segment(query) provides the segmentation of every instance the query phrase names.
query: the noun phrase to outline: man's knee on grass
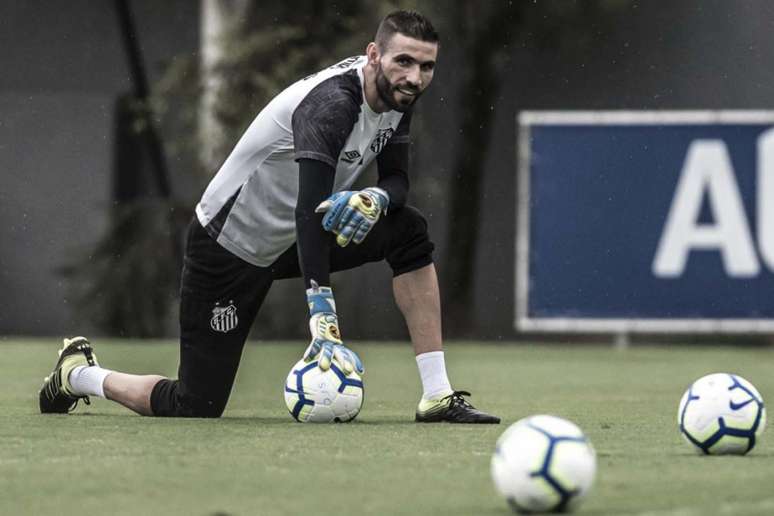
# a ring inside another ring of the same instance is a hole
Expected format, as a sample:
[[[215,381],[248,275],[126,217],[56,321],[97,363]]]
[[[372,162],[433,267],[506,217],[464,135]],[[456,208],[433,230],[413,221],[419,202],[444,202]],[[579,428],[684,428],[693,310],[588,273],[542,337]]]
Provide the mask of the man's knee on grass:
[[[197,396],[187,391],[178,380],[168,380],[164,379],[157,383],[151,394],[151,408],[155,417],[184,417],[219,418],[224,412],[228,396],[208,397]]]

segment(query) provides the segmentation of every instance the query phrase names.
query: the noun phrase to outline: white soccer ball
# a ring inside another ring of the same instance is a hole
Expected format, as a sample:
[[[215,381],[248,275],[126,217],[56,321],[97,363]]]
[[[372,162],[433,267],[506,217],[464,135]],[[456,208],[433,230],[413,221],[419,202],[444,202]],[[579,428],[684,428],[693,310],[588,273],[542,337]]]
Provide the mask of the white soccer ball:
[[[353,420],[361,410],[364,390],[361,378],[355,371],[346,376],[337,363],[333,361],[328,371],[322,371],[318,366],[318,361],[306,362],[302,359],[291,368],[285,383],[284,393],[286,405],[291,415],[299,422],[327,423],[332,422],[347,422]]]
[[[518,421],[509,427],[497,441],[496,449],[491,461],[491,472],[497,491],[504,496],[513,510],[519,512],[560,512],[573,510],[588,493],[592,485],[596,471],[596,454],[590,442],[576,425],[558,417],[547,415],[535,415]]]
[[[687,390],[680,401],[678,413],[678,422],[681,433],[687,442],[699,453],[710,454],[745,454],[753,448],[763,433],[766,421],[766,413],[761,395],[751,383],[738,375],[722,373],[715,373],[703,377],[695,381]]]

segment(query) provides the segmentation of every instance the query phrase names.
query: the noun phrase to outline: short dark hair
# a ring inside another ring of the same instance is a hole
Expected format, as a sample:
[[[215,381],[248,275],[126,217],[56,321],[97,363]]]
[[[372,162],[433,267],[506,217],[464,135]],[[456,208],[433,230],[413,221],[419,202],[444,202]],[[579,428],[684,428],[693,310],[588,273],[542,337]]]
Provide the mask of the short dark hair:
[[[378,28],[375,38],[375,42],[382,53],[386,48],[388,43],[396,33],[415,39],[428,42],[435,43],[439,43],[439,36],[429,19],[419,13],[414,11],[399,10],[390,13],[382,20]]]

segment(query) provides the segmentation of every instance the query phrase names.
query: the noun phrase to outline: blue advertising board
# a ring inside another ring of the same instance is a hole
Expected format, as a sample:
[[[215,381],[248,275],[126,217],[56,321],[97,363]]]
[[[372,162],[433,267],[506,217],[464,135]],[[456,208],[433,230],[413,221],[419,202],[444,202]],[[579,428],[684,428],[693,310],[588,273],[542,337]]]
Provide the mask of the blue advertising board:
[[[746,333],[774,332],[774,111],[685,111],[619,112],[524,112],[519,115],[519,162],[516,271],[516,328],[522,331]]]

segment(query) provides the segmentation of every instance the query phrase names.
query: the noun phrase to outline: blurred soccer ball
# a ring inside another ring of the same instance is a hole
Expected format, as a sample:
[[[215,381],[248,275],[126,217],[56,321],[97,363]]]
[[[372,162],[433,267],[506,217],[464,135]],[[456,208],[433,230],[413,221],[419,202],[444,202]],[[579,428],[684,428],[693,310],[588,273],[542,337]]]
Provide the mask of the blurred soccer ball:
[[[297,421],[321,423],[352,421],[361,410],[363,400],[363,381],[355,371],[346,376],[336,362],[332,362],[330,370],[324,372],[318,368],[318,361],[308,362],[301,360],[291,368],[286,380],[284,392],[286,405],[290,413]]]
[[[596,456],[593,447],[580,429],[569,421],[549,415],[537,415],[520,420],[509,427],[497,441],[496,449],[491,461],[491,473],[498,492],[505,497],[512,509],[518,512],[560,512],[573,510],[587,494],[594,480],[596,469]]]
[[[754,447],[764,430],[766,421],[766,415],[762,397],[752,384],[740,376],[723,373],[715,373],[703,377],[694,382],[685,393],[680,402],[678,413],[678,422],[681,433],[685,439],[696,451],[706,454],[746,454]]]

